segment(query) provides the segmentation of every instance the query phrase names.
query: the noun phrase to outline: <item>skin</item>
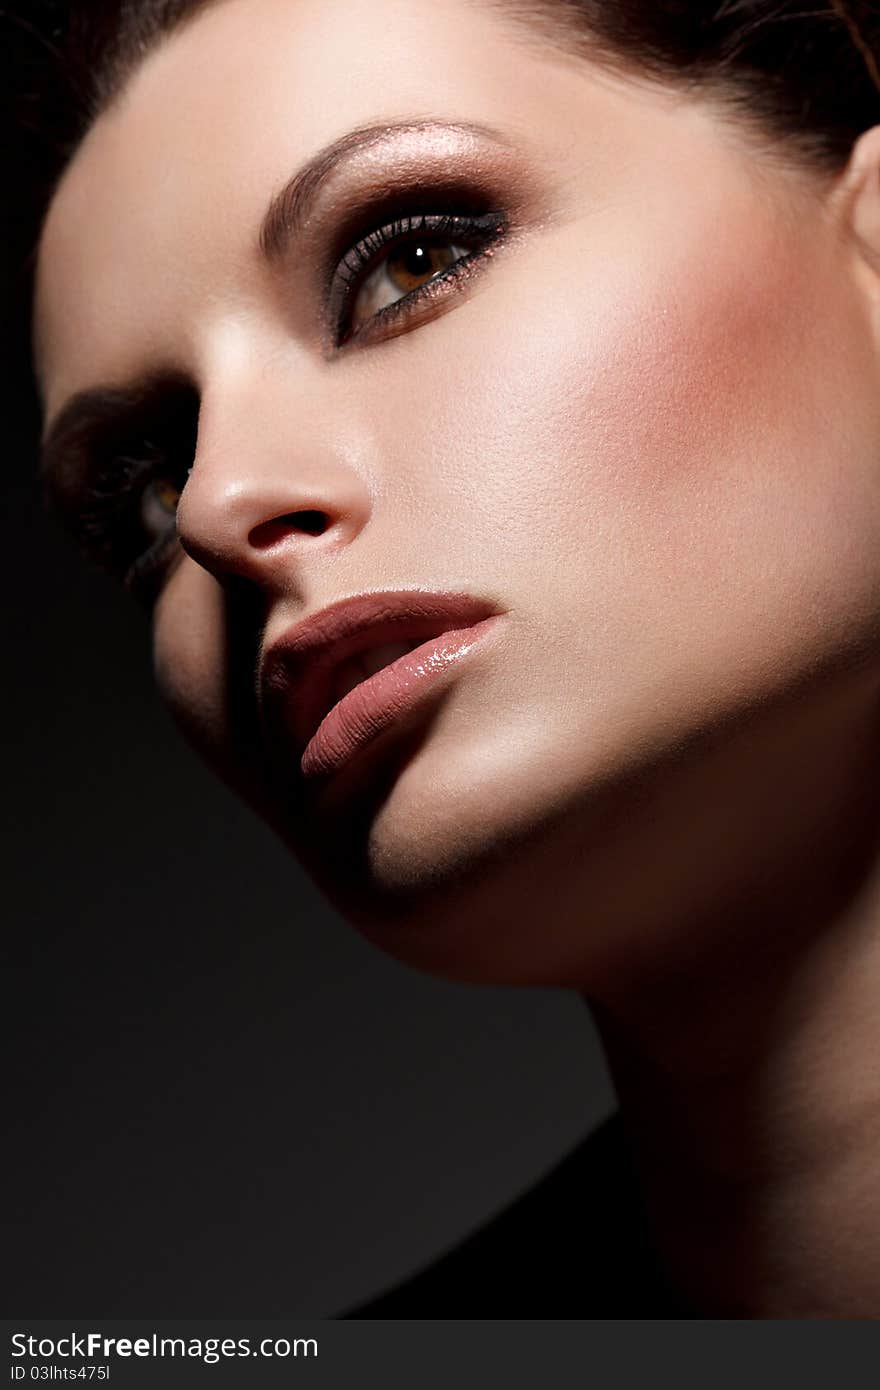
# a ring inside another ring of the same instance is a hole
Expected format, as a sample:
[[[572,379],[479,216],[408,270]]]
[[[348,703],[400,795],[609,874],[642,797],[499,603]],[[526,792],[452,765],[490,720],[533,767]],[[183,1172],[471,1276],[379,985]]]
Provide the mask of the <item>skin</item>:
[[[865,134],[836,178],[803,169],[711,105],[559,51],[473,0],[222,0],[153,51],[89,132],[55,194],[42,234],[35,306],[37,363],[48,427],[72,392],[162,368],[184,373],[201,395],[197,455],[176,514],[182,548],[154,613],[159,690],[196,748],[280,833],[341,912],[381,950],[451,979],[577,988],[596,1014],[657,1231],[672,1276],[707,1311],[746,1317],[876,1317],[880,1299],[880,1083],[877,1072],[880,935],[876,773],[880,679],[880,129]],[[323,785],[305,787],[283,745],[266,746],[253,705],[253,656],[301,618],[351,594],[401,588],[468,591],[497,603],[504,615],[425,721]],[[332,351],[320,334],[319,260],[343,208],[406,162],[431,183],[451,160],[494,187],[513,230],[465,287],[385,336]],[[361,156],[334,176],[298,241],[276,265],[262,264],[253,243],[267,201],[306,158],[355,127],[384,120],[433,123]],[[502,141],[451,134],[442,122],[494,126]],[[294,513],[323,513],[317,535]]]

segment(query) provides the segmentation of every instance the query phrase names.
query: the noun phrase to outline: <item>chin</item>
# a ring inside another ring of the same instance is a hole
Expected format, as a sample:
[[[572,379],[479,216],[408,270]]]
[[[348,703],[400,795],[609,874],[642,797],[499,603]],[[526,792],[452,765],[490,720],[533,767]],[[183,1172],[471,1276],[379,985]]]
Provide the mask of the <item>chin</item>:
[[[497,985],[577,986],[583,966],[582,911],[578,894],[575,923],[561,910],[553,923],[554,942],[547,937],[545,911],[562,907],[559,889],[571,890],[573,851],[602,796],[600,769],[577,768],[570,745],[551,747],[545,722],[543,743],[535,726],[522,718],[515,726],[508,722],[478,739],[462,737],[461,729],[424,727],[390,751],[381,749],[327,789],[319,818],[304,819],[292,848],[332,905],[364,938],[403,963],[447,979]],[[308,822],[311,831],[304,842],[301,831]]]

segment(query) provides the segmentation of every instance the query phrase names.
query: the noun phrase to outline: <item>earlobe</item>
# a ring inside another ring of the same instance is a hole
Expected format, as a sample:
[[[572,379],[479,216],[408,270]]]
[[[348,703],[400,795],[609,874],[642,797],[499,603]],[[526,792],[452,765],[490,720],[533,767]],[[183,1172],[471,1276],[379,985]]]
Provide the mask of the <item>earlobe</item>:
[[[865,260],[876,273],[880,274],[880,124],[864,132],[854,144],[848,163],[836,185],[835,192],[839,215],[859,247]]]

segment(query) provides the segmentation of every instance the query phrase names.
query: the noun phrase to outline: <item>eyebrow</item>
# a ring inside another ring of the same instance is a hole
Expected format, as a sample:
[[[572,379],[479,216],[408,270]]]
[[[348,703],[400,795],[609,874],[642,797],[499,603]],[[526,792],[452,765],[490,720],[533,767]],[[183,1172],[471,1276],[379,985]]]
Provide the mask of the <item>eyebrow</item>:
[[[436,119],[375,123],[358,127],[346,133],[316,153],[292,176],[272,201],[263,219],[259,236],[259,249],[264,259],[272,264],[284,255],[292,239],[300,234],[318,194],[337,169],[357,155],[371,148],[410,133],[425,133],[436,131],[486,139],[509,148],[510,141],[498,129],[479,123],[443,121]]]
[[[488,140],[507,149],[512,148],[509,138],[496,128],[477,122],[453,122],[435,118],[366,124],[350,130],[321,149],[306,161],[273,197],[262,219],[257,240],[259,257],[272,266],[283,258],[292,242],[302,231],[320,192],[340,167],[367,150],[410,134],[447,133]],[[71,432],[83,429],[94,419],[97,406],[105,424],[124,422],[126,416],[141,409],[144,398],[154,390],[155,373],[151,371],[143,377],[130,382],[119,388],[100,384],[72,394],[57,411],[53,423],[40,444],[40,473],[51,472],[58,447]],[[119,405],[108,411],[108,398],[118,394]]]

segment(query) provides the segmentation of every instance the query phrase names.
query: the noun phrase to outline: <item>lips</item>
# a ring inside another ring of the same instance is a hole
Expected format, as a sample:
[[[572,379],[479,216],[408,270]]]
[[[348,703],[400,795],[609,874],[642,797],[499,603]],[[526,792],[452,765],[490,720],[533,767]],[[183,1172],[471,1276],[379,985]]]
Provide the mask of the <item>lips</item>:
[[[319,726],[351,691],[398,661],[411,651],[446,633],[460,634],[498,613],[499,609],[488,601],[461,594],[408,591],[365,594],[331,605],[289,630],[266,651],[259,676],[260,702],[271,719],[281,717],[301,748],[306,748]]]

